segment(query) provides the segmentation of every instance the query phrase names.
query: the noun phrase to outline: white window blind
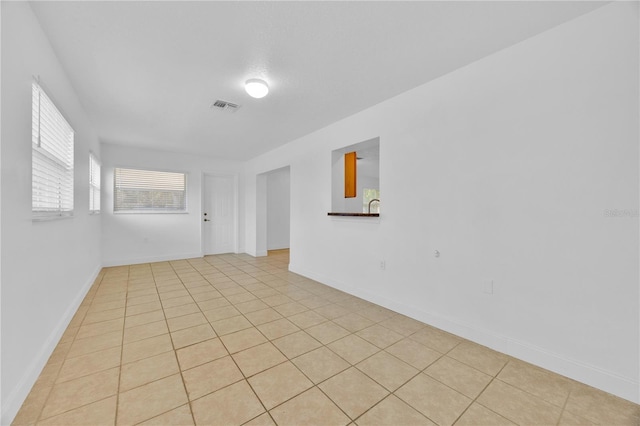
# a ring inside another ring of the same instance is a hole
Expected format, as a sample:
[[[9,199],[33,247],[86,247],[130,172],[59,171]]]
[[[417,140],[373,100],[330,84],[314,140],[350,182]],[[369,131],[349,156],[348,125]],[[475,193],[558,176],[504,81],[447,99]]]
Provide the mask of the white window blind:
[[[156,171],[116,168],[114,175],[115,192],[114,211],[127,212],[181,212],[186,211],[186,174],[182,173]]]
[[[90,153],[89,158],[89,209],[90,213],[100,213],[100,206],[101,178],[100,176],[101,172],[101,168],[100,164],[94,155]]]
[[[58,216],[69,216],[73,214],[74,200],[74,131],[38,83],[34,82],[32,86],[32,210],[34,218]]]

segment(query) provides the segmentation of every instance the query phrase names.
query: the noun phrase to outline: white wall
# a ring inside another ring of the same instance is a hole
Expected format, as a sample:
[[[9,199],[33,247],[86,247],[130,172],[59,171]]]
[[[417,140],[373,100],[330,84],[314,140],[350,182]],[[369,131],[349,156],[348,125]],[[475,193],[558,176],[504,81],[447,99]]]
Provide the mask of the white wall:
[[[321,281],[494,348],[638,402],[639,328],[638,260],[639,256],[638,217],[606,217],[605,209],[639,209],[638,160],[638,3],[614,3],[483,59],[252,160],[246,166],[245,185],[247,252],[256,252],[256,174],[291,164],[291,270]],[[380,189],[385,201],[380,219],[334,219],[326,216],[331,207],[331,150],[380,136]],[[495,294],[483,294],[483,280],[494,280]],[[386,271],[377,269],[381,259],[386,260]]]
[[[193,155],[126,147],[112,144],[102,144],[102,170],[103,186],[101,202],[102,206],[102,244],[103,262],[104,266],[140,263],[196,257],[202,256],[202,183],[203,173],[239,173],[241,167],[239,163]],[[113,213],[113,175],[115,167],[133,168],[180,172],[187,173],[187,214],[147,214]]]
[[[271,250],[289,248],[290,242],[290,172],[289,167],[267,173],[267,249]]]
[[[2,411],[1,424],[10,423],[100,269],[100,216],[89,214],[88,159],[90,150],[100,156],[98,141],[84,110],[27,2],[1,2],[1,53],[2,57],[1,132],[1,204],[2,208],[1,241],[1,274],[2,291],[1,314],[2,363],[1,367]],[[75,130],[75,153],[74,218],[42,222],[31,222],[31,92],[32,76],[40,75],[41,82],[48,94]]]

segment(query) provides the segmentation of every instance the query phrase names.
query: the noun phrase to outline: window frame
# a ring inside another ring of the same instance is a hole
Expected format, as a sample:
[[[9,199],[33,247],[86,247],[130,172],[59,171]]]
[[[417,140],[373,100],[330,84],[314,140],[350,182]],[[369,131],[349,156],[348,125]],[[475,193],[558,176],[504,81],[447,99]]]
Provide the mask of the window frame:
[[[127,166],[119,166],[113,168],[113,214],[119,215],[124,214],[187,214],[189,213],[188,190],[189,181],[188,177],[189,173],[182,171],[162,169],[143,168]],[[170,173],[183,175],[184,181],[184,203],[183,210],[169,209],[134,209],[122,210],[117,208],[118,205],[117,200],[118,195],[117,176],[117,171],[119,169],[158,173]]]
[[[101,210],[101,163],[93,152],[89,152],[89,214],[93,215],[100,214]],[[94,181],[94,176],[97,176],[97,185]],[[97,175],[93,170],[97,165]]]
[[[75,158],[75,131],[59,108],[47,93],[38,79],[34,78],[31,87],[32,105],[31,172],[31,190],[32,194],[31,211],[33,221],[39,221],[69,218],[74,217],[75,203]],[[58,209],[47,204],[43,199],[56,197],[57,193]],[[48,142],[43,145],[43,135]],[[45,118],[45,126],[43,129],[43,117]],[[45,108],[43,115],[43,103]]]

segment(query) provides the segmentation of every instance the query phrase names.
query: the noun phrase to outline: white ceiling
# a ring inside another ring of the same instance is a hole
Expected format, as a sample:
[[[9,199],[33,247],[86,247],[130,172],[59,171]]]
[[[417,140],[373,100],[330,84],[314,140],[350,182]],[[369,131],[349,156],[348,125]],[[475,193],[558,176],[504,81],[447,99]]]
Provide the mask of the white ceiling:
[[[31,4],[103,142],[193,153],[242,160],[258,155],[573,18],[599,7],[603,3],[585,2],[251,2],[131,2],[110,1],[104,2],[35,2]],[[264,99],[252,99],[242,90],[245,79],[265,78],[272,90]],[[211,110],[209,105],[217,98],[242,105],[234,114]]]

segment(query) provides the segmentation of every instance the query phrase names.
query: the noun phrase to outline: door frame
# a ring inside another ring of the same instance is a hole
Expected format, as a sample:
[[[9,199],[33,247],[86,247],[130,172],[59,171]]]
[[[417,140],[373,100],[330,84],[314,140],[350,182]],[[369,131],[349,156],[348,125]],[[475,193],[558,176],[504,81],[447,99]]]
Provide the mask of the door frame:
[[[204,209],[206,193],[206,176],[217,177],[231,177],[233,180],[233,232],[233,240],[232,245],[233,253],[239,253],[239,219],[238,215],[239,209],[239,198],[238,194],[239,180],[239,174],[231,172],[201,172],[201,187],[200,220],[201,248],[202,257],[206,256],[206,238],[204,222]]]

